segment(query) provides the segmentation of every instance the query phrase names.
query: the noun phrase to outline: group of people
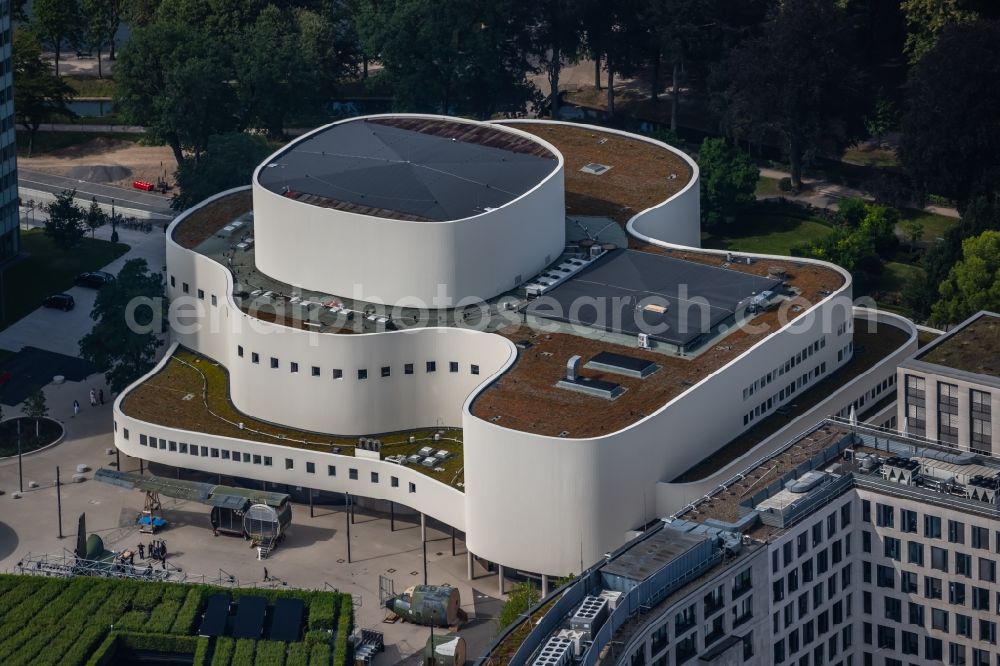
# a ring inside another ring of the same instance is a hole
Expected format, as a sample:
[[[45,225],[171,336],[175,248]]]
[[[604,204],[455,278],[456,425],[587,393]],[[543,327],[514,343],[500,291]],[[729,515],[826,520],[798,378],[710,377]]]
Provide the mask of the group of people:
[[[92,407],[101,406],[105,405],[105,400],[103,388],[97,389],[92,388],[89,393],[90,403]],[[73,410],[74,416],[79,415],[81,407],[78,400],[74,399],[73,404]]]
[[[159,560],[163,569],[165,569],[166,558],[167,552],[165,542],[161,539],[155,539],[147,544],[139,543],[137,548],[139,552],[140,558]]]

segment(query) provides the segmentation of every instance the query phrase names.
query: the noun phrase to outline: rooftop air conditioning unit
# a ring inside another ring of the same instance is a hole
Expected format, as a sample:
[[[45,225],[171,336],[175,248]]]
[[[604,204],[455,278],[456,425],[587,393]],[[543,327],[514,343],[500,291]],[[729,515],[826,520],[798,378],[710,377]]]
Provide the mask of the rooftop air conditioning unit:
[[[645,333],[639,333],[637,337],[638,347],[641,349],[650,349],[649,335]]]
[[[567,629],[561,629],[557,635],[558,638],[563,638],[569,640],[572,644],[574,656],[579,657],[581,656],[586,646],[585,643],[587,639],[585,633],[582,631]]]
[[[574,648],[574,643],[569,639],[556,636],[553,636],[544,644],[535,660],[532,662],[533,666],[563,666],[570,663],[572,659]]]

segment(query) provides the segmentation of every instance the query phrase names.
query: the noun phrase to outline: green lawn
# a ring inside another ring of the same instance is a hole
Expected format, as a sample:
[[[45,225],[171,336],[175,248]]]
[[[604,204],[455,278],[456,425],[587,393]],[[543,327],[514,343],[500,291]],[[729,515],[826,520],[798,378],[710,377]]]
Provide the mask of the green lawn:
[[[921,277],[925,271],[919,267],[914,265],[893,261],[885,262],[885,266],[882,274],[878,276],[874,288],[881,291],[896,292],[901,291],[906,281],[912,277]]]
[[[702,246],[708,248],[781,255],[789,255],[793,246],[818,240],[832,231],[830,227],[815,219],[795,217],[777,212],[752,209],[721,230],[702,234]]]
[[[784,193],[779,189],[779,179],[772,178],[761,176],[758,181],[755,191],[755,195],[759,198],[775,197],[780,196]]]
[[[942,215],[911,209],[903,209],[901,212],[902,219],[901,223],[897,225],[897,231],[905,236],[905,229],[903,222],[914,220],[919,221],[923,226],[923,241],[933,241],[944,236],[944,233],[953,225],[958,222],[958,218],[949,217]]]
[[[58,250],[40,230],[21,232],[21,249],[27,256],[3,270],[4,317],[0,318],[0,331],[38,307],[46,296],[67,290],[72,286],[74,277],[79,273],[99,269],[128,251],[129,245],[87,238],[83,239],[78,247],[68,251]]]
[[[847,162],[868,166],[882,168],[899,166],[898,158],[895,150],[879,148],[867,149],[854,145],[844,151],[842,159]]]
[[[77,96],[81,97],[102,98],[110,98],[114,97],[116,86],[115,81],[111,78],[107,77],[100,79],[94,76],[62,76],[63,80],[76,91]]]
[[[35,134],[31,156],[38,156],[71,147],[78,146],[99,138],[105,138],[139,142],[145,135],[124,133],[80,132],[46,132],[40,131]],[[29,134],[19,128],[16,133],[17,151],[18,157],[29,157],[28,150]]]

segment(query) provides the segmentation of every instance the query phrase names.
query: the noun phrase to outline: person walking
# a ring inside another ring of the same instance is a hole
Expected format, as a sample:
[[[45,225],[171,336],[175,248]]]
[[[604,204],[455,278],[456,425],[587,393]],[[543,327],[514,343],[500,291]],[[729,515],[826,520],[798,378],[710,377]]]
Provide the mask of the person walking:
[[[140,543],[139,545],[138,543],[138,549],[140,557],[140,559],[145,559],[145,552],[144,544]]]
[[[103,389],[99,389],[98,396],[99,404],[103,406],[105,403],[104,397],[104,393]]]
[[[92,407],[97,406],[97,400],[96,391],[92,388],[90,391],[89,398],[90,396],[90,402]]]
[[[80,411],[80,405],[77,399],[73,401],[73,406],[74,416],[78,415]]]

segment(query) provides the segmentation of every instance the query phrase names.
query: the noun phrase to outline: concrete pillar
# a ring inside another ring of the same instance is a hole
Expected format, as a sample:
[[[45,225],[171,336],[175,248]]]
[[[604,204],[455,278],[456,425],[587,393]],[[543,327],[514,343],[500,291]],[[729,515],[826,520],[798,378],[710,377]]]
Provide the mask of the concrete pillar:
[[[541,597],[544,598],[548,595],[549,591],[549,582],[548,575],[542,573],[541,578]]]
[[[498,564],[498,578],[499,594],[501,595],[505,594],[504,566]]]
[[[420,520],[421,538],[422,542],[426,542],[426,519],[425,514],[421,513],[420,516]]]
[[[467,551],[467,576],[470,581],[474,580],[474,561],[473,554],[469,551]]]

